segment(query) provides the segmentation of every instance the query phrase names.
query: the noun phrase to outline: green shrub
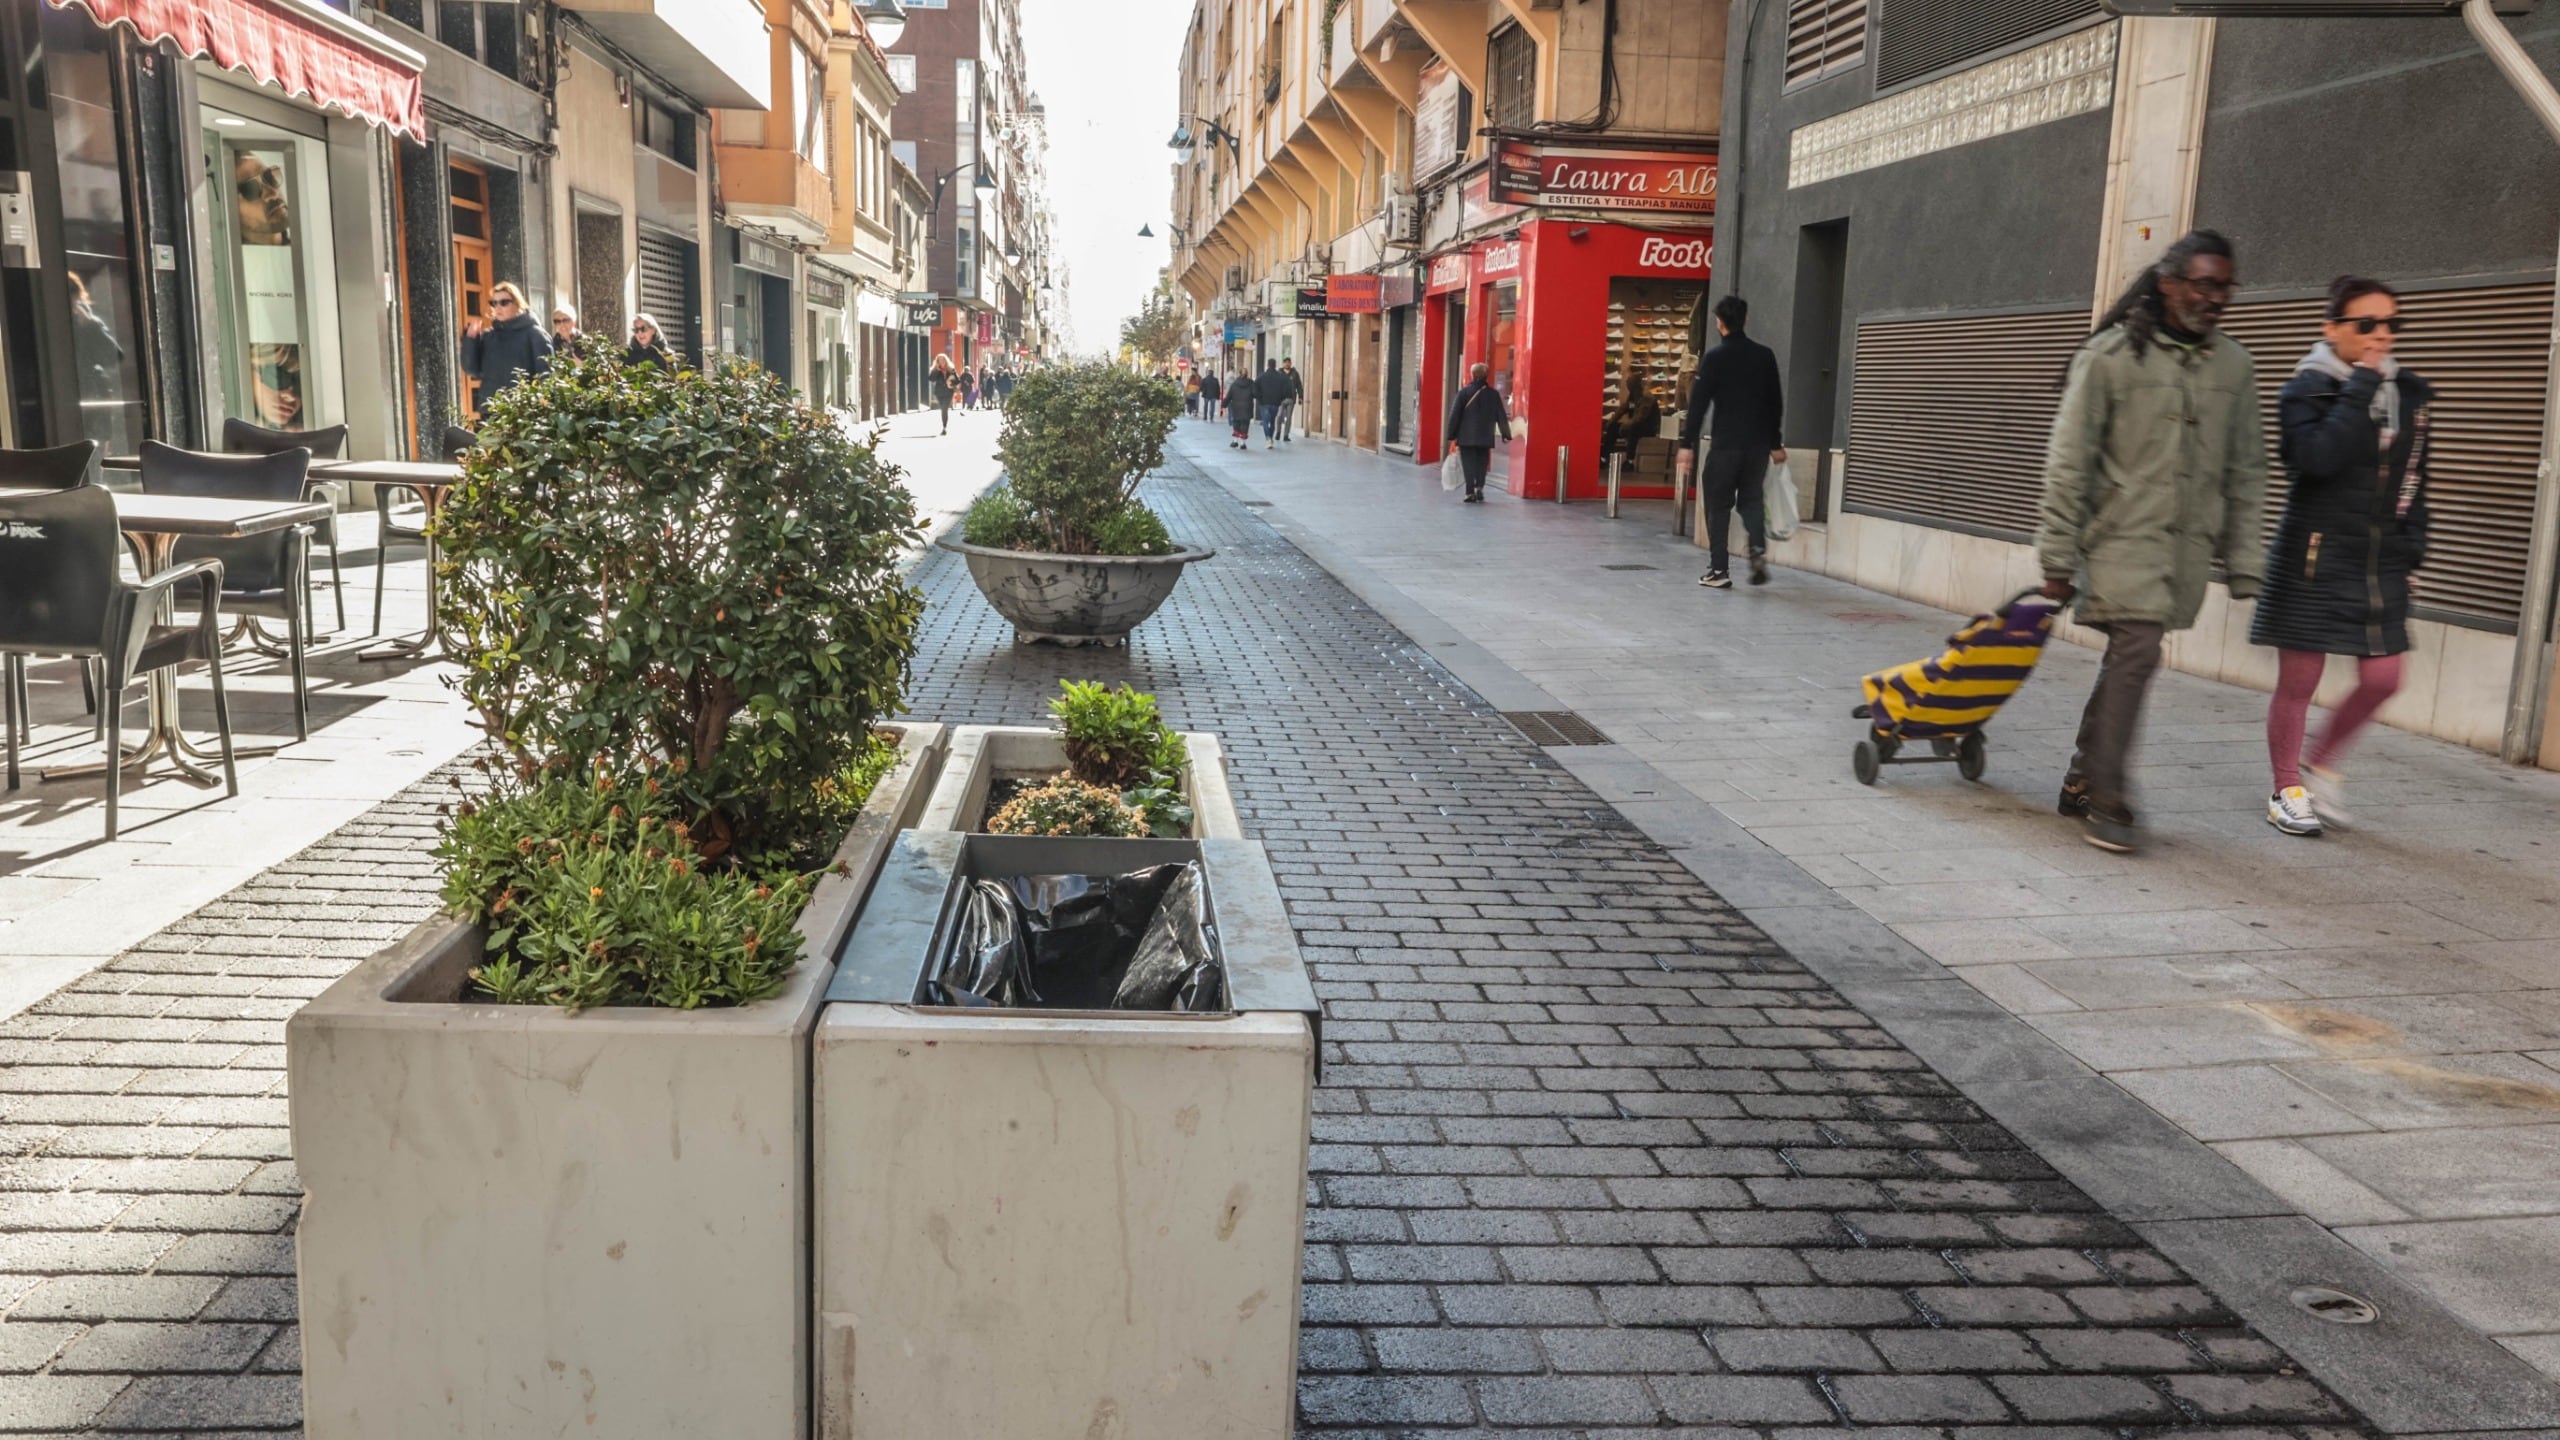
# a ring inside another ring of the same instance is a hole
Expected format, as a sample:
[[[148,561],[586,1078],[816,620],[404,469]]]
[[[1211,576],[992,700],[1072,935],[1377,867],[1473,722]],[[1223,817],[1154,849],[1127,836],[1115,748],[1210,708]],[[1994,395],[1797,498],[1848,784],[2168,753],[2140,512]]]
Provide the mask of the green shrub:
[[[1019,794],[988,820],[988,832],[1007,835],[1056,836],[1142,837],[1148,833],[1146,819],[1111,790],[1091,785],[1063,773],[1042,785]]]
[[[922,601],[899,573],[900,555],[922,537],[898,472],[799,401],[782,381],[751,365],[672,371],[579,352],[492,401],[476,448],[436,527],[443,549],[439,611],[465,670],[459,685],[521,785],[548,773],[629,772],[645,761],[682,762],[661,775],[705,860],[764,867],[822,861],[849,822],[848,785],[872,751],[874,722],[898,712]]]
[[[1188,758],[1183,739],[1162,720],[1155,697],[1123,684],[1116,692],[1101,682],[1061,681],[1061,694],[1050,702],[1050,711],[1059,722],[1073,773],[1087,783],[1125,790],[1153,775],[1178,775]]]
[[[1178,549],[1161,518],[1143,504],[1133,501],[1128,507],[1097,522],[1092,531],[1096,554],[1109,556],[1159,556],[1173,554]]]
[[[654,775],[628,785],[605,775],[554,774],[507,798],[460,810],[436,849],[445,870],[444,901],[449,911],[488,928],[487,959],[471,972],[475,996],[508,1004],[549,1004],[575,1010],[617,1005],[649,1005],[682,1009],[749,1004],[779,994],[802,949],[796,925],[815,877],[782,872],[765,876],[709,864],[679,814],[674,791]]]
[[[1036,545],[1044,538],[1038,530],[1034,519],[1008,484],[1000,484],[971,504],[961,520],[961,537],[968,544],[997,549],[1023,549]]]
[[[1122,553],[1102,548],[1106,528],[1125,541],[1139,483],[1163,462],[1165,441],[1182,408],[1179,390],[1171,381],[1138,374],[1110,363],[1050,367],[1023,375],[1007,405],[999,445],[1011,489],[1031,519],[1034,538],[1007,548],[1036,547],[1049,552],[1076,555]]]

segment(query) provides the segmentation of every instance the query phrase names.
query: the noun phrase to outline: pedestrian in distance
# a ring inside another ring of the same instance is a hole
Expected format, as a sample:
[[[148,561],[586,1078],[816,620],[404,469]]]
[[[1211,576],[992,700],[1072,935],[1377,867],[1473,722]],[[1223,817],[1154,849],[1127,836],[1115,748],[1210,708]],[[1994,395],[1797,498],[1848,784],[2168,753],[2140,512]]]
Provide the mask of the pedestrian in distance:
[[[1247,449],[1258,398],[1257,384],[1248,371],[1239,370],[1232,373],[1224,399],[1231,431],[1230,448]]]
[[[568,351],[582,340],[585,334],[579,327],[577,314],[573,307],[559,303],[553,307],[550,317],[551,334],[555,353]]]
[[[1455,396],[1444,426],[1448,446],[1456,451],[1461,461],[1465,492],[1461,503],[1482,503],[1494,444],[1511,442],[1512,434],[1507,402],[1501,392],[1489,382],[1490,366],[1480,362],[1472,366],[1468,383]]]
[[[1708,446],[1698,477],[1706,516],[1711,568],[1697,583],[1712,589],[1730,589],[1730,520],[1739,509],[1746,533],[1752,585],[1768,583],[1765,481],[1771,463],[1784,463],[1782,384],[1774,352],[1745,334],[1749,304],[1737,294],[1716,301],[1712,319],[1722,341],[1700,359],[1682,429],[1678,461],[1685,469],[1692,463],[1703,431]]]
[[[2120,853],[2138,849],[2140,837],[2130,799],[2129,768],[2147,693],[2160,665],[2165,634],[2194,625],[2216,560],[2224,566],[2232,599],[2256,596],[2265,562],[2260,535],[2267,472],[2252,358],[2238,342],[2217,332],[2237,283],[2233,248],[2221,234],[2200,230],[2175,241],[2108,311],[2071,362],[2050,438],[2036,547],[2049,600],[2077,603],[2077,618],[2108,637],[2101,672],[2087,705],[2057,809],[2080,822],[2090,845]]]
[[[976,408],[980,384],[977,370],[972,367],[963,367],[960,373],[960,406],[965,412]]]
[[[546,373],[553,350],[552,340],[528,312],[525,297],[515,282],[501,281],[491,287],[487,301],[489,318],[473,317],[465,323],[461,357],[463,373],[477,384],[473,407],[482,407],[526,376]]]
[[[1289,381],[1277,362],[1266,360],[1263,374],[1256,383],[1259,418],[1266,441],[1266,450],[1275,449],[1279,430],[1279,419],[1287,394]]]
[[[645,313],[634,315],[625,354],[626,366],[654,365],[673,371],[677,366],[676,358],[653,317]]]
[[[941,422],[941,434],[947,436],[951,410],[959,387],[953,364],[948,354],[936,355],[927,381],[933,404],[939,413]]]
[[[2275,784],[2267,805],[2268,823],[2286,834],[2309,836],[2350,825],[2339,767],[2356,736],[2400,687],[2416,573],[2425,560],[2432,386],[2393,356],[2402,322],[2397,292],[2380,280],[2342,275],[2330,287],[2323,341],[2313,347],[2279,394],[2280,453],[2290,483],[2284,513],[2267,553],[2265,585],[2253,619],[2251,640],[2279,650],[2279,679],[2266,722]],[[2355,657],[2359,684],[2337,709],[2307,759],[2302,755],[2309,710],[2331,655]]]
[[[1278,438],[1281,443],[1291,443],[1295,411],[1306,395],[1303,376],[1295,368],[1292,359],[1282,359],[1280,367],[1285,387],[1281,396],[1278,430]]]

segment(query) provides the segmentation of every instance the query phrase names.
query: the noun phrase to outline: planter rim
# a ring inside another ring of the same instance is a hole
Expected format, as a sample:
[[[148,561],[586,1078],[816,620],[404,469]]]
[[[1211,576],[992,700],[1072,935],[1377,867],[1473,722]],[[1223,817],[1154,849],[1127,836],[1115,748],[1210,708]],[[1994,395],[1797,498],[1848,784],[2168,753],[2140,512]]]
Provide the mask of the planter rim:
[[[1214,557],[1217,552],[1213,549],[1186,546],[1171,554],[1155,556],[1125,556],[1073,555],[1054,552],[1029,551],[977,546],[947,535],[935,542],[939,548],[961,554],[1089,564],[1147,565],[1196,563]]]

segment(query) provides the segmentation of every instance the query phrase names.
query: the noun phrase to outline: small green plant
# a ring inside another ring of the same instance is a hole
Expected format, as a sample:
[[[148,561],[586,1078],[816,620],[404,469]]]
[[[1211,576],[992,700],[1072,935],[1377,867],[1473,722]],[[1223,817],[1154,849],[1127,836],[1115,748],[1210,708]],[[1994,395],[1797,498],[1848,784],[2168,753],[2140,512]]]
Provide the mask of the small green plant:
[[[1146,819],[1111,790],[1091,785],[1064,773],[1038,787],[1022,792],[989,819],[988,830],[996,834],[1040,836],[1093,836],[1113,838],[1139,838],[1149,833]]]
[[[1124,793],[1123,801],[1144,816],[1149,836],[1156,838],[1182,838],[1188,835],[1196,817],[1193,809],[1184,799],[1178,778],[1158,776]]]
[[[1160,556],[1174,554],[1178,548],[1161,518],[1143,504],[1132,502],[1128,507],[1097,522],[1092,530],[1096,553],[1108,556]]]
[[[1034,519],[1009,484],[1000,484],[972,503],[964,514],[961,524],[962,539],[968,544],[997,549],[1024,549],[1036,545],[1040,538]]]
[[[750,1004],[778,994],[802,952],[796,922],[816,877],[787,872],[758,875],[709,863],[682,818],[673,786],[651,773],[630,784],[601,771],[593,776],[551,775],[512,796],[458,811],[437,848],[448,910],[487,929],[487,960],[471,972],[475,996],[505,1004],[547,1004],[577,1011],[617,1004],[686,1009]]]
[[[1007,405],[999,445],[1011,493],[1027,518],[1022,538],[1004,547],[1073,555],[1170,553],[1166,551],[1105,548],[1106,536],[1115,544],[1151,541],[1162,529],[1127,517],[1132,510],[1144,513],[1135,496],[1143,477],[1163,464],[1166,437],[1183,407],[1179,390],[1171,381],[1134,373],[1121,366],[1101,362],[1048,368],[1023,375]]]
[[[1174,777],[1189,761],[1182,737],[1163,722],[1155,697],[1123,684],[1117,691],[1100,682],[1061,681],[1061,692],[1049,705],[1064,735],[1064,746],[1075,775],[1087,783],[1125,790],[1157,777]]]

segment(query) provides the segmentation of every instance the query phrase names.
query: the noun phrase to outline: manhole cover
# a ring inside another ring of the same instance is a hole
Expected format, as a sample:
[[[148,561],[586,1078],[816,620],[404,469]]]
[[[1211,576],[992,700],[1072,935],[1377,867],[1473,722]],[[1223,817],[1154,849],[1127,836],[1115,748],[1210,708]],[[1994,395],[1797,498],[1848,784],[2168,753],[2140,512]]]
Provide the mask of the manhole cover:
[[[1638,571],[1656,571],[1658,567],[1647,564],[1607,564],[1599,567],[1605,571],[1633,572]]]
[[[2374,1323],[2379,1317],[2379,1310],[2373,1303],[2348,1293],[2327,1287],[2312,1286],[2295,1289],[2289,1297],[2295,1306],[2318,1319],[2342,1325],[2361,1325]]]
[[[1572,746],[1603,746],[1615,743],[1581,717],[1571,712],[1503,712],[1503,717],[1535,743],[1543,747]]]

